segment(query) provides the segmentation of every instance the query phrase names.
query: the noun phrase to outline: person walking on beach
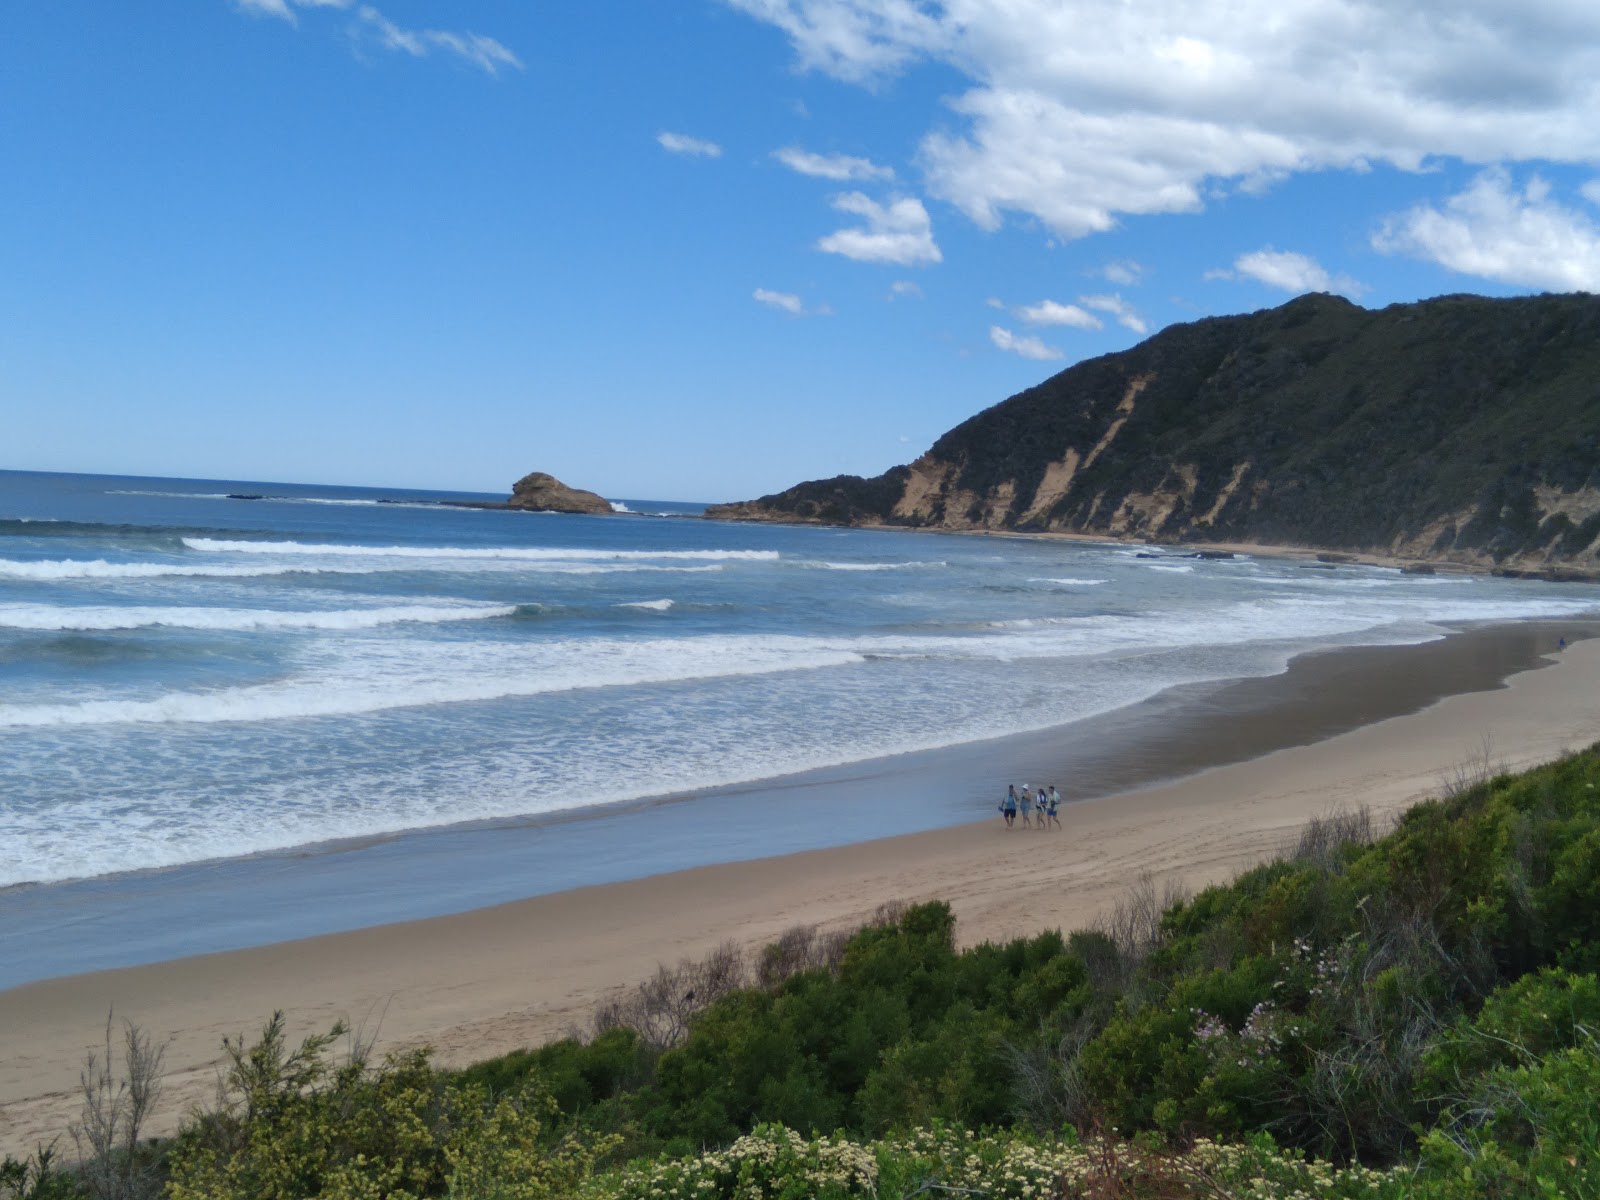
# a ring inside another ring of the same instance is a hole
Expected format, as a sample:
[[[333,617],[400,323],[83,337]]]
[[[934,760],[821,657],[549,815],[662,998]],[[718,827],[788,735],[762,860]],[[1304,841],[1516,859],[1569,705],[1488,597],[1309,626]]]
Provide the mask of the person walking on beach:
[[[1003,815],[1006,827],[1010,829],[1014,826],[1018,807],[1018,800],[1015,785],[1008,785],[1008,793],[1001,803],[1000,808]]]
[[[1037,791],[1035,798],[1035,807],[1037,815],[1037,828],[1042,831],[1046,829],[1048,799],[1045,789],[1041,786]]]
[[[1030,785],[1024,784],[1021,789],[1019,797],[1022,826],[1026,828],[1031,826],[1030,816],[1033,806],[1033,795]]]
[[[1049,790],[1048,799],[1048,817],[1051,824],[1057,829],[1063,828],[1058,818],[1058,813],[1060,802],[1060,796],[1056,787],[1052,785]]]

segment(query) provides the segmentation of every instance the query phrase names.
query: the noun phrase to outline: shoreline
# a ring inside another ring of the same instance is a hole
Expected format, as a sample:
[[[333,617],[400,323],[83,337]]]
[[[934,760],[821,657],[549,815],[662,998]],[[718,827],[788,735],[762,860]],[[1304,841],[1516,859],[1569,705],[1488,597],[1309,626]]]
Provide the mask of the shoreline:
[[[1221,881],[1275,851],[1305,819],[1337,806],[1366,802],[1380,818],[1438,790],[1441,780],[1482,756],[1515,768],[1587,746],[1600,736],[1600,640],[1579,641],[1539,669],[1525,669],[1527,639],[1549,638],[1549,625],[1471,631],[1437,644],[1304,656],[1303,697],[1266,686],[1297,673],[1250,681],[1272,702],[1242,721],[1238,709],[1197,714],[1198,727],[1264,726],[1298,705],[1314,740],[1263,751],[1240,745],[1247,758],[1064,807],[1067,835],[1004,830],[987,800],[978,823],[561,891],[458,914],[35,983],[0,992],[0,1152],[25,1152],[64,1129],[77,1110],[77,1072],[112,1010],[169,1043],[167,1091],[153,1128],[169,1130],[183,1109],[210,1096],[221,1036],[252,1035],[276,1007],[287,1010],[291,1036],[325,1029],[341,1016],[381,1027],[383,1048],[429,1042],[444,1063],[458,1064],[546,1040],[585,1023],[595,1004],[645,978],[658,962],[699,955],[729,938],[755,948],[798,922],[836,928],[857,925],[885,900],[940,898],[953,904],[962,944],[1088,924],[1121,896],[1141,871],[1191,887]],[[1341,698],[1347,720],[1425,674],[1400,653],[1449,646],[1435,655],[1431,679],[1437,686],[1447,659],[1478,679],[1512,659],[1524,666],[1502,685],[1451,694],[1407,713],[1364,720],[1330,736],[1316,736],[1317,715]]]
[[[706,516],[703,512],[698,519],[719,521],[731,525],[766,525],[827,528],[1068,542],[1144,548],[1153,553],[1176,557],[1201,557],[1196,551],[1316,564],[1316,569],[1364,566],[1398,570],[1404,573],[1477,575],[1528,579],[1557,583],[1600,583],[1600,572],[1580,570],[1558,562],[1543,561],[1523,566],[1503,567],[1492,562],[1396,555],[1374,550],[1353,550],[1309,545],[1210,540],[1152,541],[1142,537],[1122,537],[1114,534],[1037,529],[952,528],[868,522],[849,524],[755,516]]]
[[[714,788],[557,813],[367,835],[258,854],[78,880],[21,886],[0,893],[0,991],[35,982],[478,910],[526,898],[712,865],[836,847],[983,821],[1007,782],[1058,783],[1069,808],[1079,803],[1167,782],[1424,708],[1447,695],[1499,687],[1506,677],[1536,665],[1560,638],[1600,637],[1600,619],[1464,624],[1429,642],[1324,647],[1293,654],[1277,673],[1173,686],[1142,701],[1063,725],[809,770]]]

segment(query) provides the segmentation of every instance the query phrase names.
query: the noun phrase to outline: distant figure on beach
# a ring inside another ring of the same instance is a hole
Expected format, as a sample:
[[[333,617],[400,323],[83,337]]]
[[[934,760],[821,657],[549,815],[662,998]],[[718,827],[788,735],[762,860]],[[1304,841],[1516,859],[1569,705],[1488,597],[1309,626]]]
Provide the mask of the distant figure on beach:
[[[1031,827],[1030,816],[1033,806],[1033,797],[1031,785],[1023,784],[1019,794],[1021,818],[1023,827]]]
[[[1035,798],[1035,809],[1038,816],[1037,827],[1040,831],[1046,829],[1048,797],[1045,789],[1041,786],[1037,791]]]
[[[1060,796],[1055,786],[1051,785],[1047,799],[1048,807],[1048,817],[1051,824],[1058,829],[1063,828],[1058,818],[1058,813],[1060,802]]]
[[[1006,797],[1001,801],[1000,808],[1007,828],[1013,828],[1017,813],[1018,801],[1015,785],[1008,785],[1008,791]]]
[[[1563,651],[1566,647],[1566,640],[1564,636],[1561,636],[1558,641],[1558,651]]]

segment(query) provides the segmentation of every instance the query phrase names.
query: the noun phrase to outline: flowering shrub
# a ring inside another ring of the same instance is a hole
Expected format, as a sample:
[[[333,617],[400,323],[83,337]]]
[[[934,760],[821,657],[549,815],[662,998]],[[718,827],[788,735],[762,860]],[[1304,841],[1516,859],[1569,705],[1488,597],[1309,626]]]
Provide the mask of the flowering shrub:
[[[1041,1139],[1015,1132],[977,1133],[938,1125],[872,1143],[857,1144],[839,1137],[807,1139],[783,1127],[768,1124],[724,1151],[643,1166],[594,1184],[591,1200],[848,1200],[855,1197],[900,1200],[919,1195],[967,1195],[1003,1200],[1110,1200],[1120,1197],[1235,1197],[1254,1200],[1400,1200],[1413,1195],[1414,1178],[1406,1171],[1379,1172],[1359,1167],[1339,1168],[1277,1149],[1267,1138],[1232,1146],[1202,1140],[1181,1154],[1108,1136],[1081,1140],[1071,1136]]]
[[[663,1161],[627,1172],[604,1194],[617,1200],[807,1200],[877,1196],[878,1163],[872,1151],[843,1138],[828,1137],[807,1139],[781,1125],[762,1125],[724,1150],[683,1159]]]

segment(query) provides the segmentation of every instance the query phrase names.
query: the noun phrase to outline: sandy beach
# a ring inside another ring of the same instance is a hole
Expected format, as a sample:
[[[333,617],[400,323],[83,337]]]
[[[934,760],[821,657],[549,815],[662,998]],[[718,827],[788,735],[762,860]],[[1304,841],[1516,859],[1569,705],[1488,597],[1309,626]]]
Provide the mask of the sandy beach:
[[[1372,664],[1405,661],[1371,651],[1362,669],[1326,668],[1278,687],[1340,691],[1343,718],[1327,719],[1319,694],[1281,699],[1282,717],[1258,713],[1237,730],[1229,766],[1190,758],[1195,774],[1067,806],[1064,834],[1005,829],[999,820],[754,861],[717,865],[535,897],[472,912],[31,984],[0,992],[0,1152],[23,1152],[61,1132],[77,1113],[77,1074],[112,1010],[166,1043],[167,1082],[154,1132],[171,1130],[186,1108],[211,1097],[221,1037],[254,1033],[275,1009],[285,1009],[293,1034],[322,1030],[339,1018],[380,1030],[380,1048],[430,1043],[445,1063],[464,1063],[582,1029],[597,1001],[648,976],[657,963],[697,955],[730,938],[755,948],[798,922],[853,927],[886,900],[940,898],[952,903],[965,944],[1088,924],[1115,902],[1142,872],[1192,888],[1222,880],[1275,852],[1308,816],[1362,803],[1385,815],[1433,793],[1454,773],[1483,764],[1519,768],[1593,743],[1600,728],[1600,640],[1589,639],[1490,690],[1448,695],[1413,712],[1383,717],[1385,698],[1408,682]],[[1157,773],[1182,773],[1180,753]],[[1212,722],[1238,726],[1237,714],[1221,713]],[[1300,725],[1266,733],[1275,718]],[[1465,680],[1436,689],[1494,686]],[[1493,639],[1472,653],[1494,658]]]

